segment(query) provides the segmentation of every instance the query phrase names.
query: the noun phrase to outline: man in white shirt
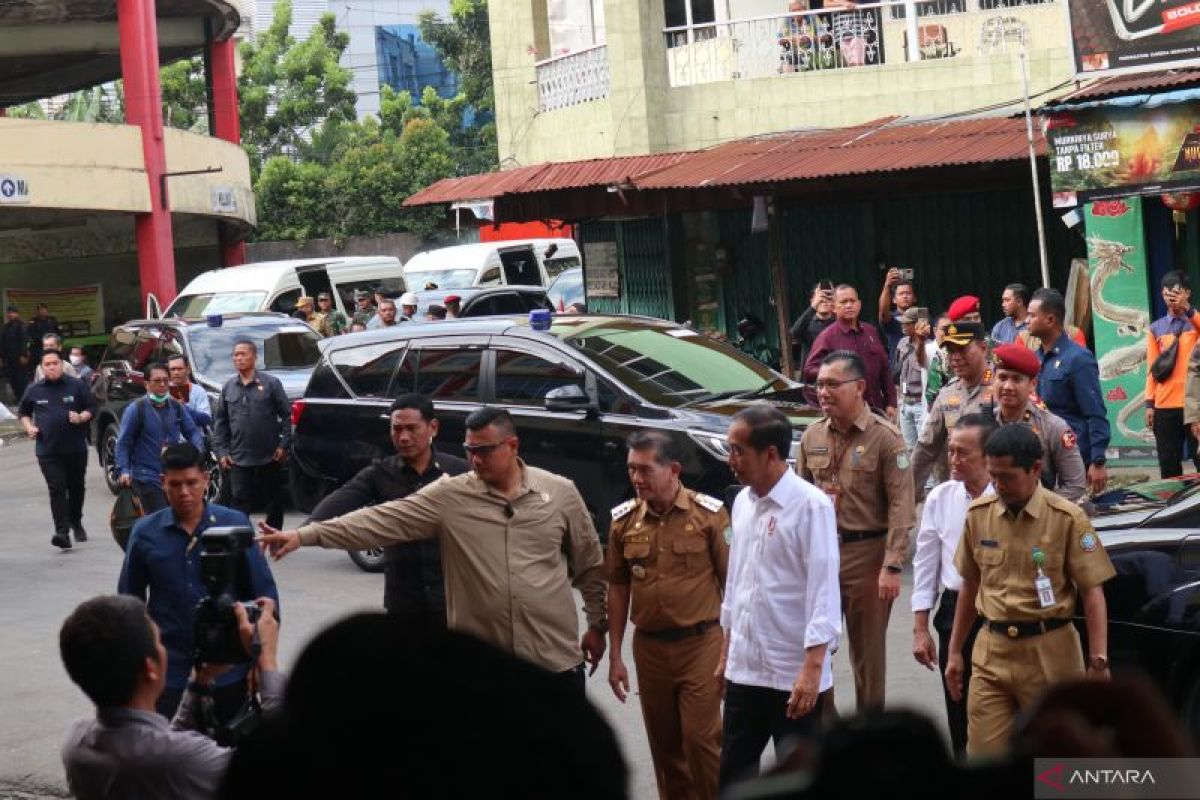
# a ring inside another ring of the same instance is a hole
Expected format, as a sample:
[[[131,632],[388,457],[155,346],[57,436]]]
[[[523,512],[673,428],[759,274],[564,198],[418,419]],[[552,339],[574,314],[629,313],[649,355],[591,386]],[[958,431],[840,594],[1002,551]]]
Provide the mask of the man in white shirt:
[[[729,466],[744,486],[733,505],[729,564],[720,620],[724,634],[724,651],[715,676],[725,680],[724,740],[721,755],[720,786],[757,774],[763,747],[772,739],[778,761],[785,758],[798,739],[815,735],[832,687],[831,654],[841,633],[838,542],[833,505],[828,496],[792,472],[786,460],[792,445],[792,430],[787,417],[775,408],[756,406],[738,413],[729,429]]]
[[[946,688],[944,675],[948,656],[948,647],[962,578],[953,565],[970,502],[993,492],[986,466],[984,451],[987,439],[1000,426],[990,414],[971,414],[961,418],[951,432],[948,448],[951,479],[935,487],[927,496],[917,538],[914,560],[913,590],[911,602],[914,615],[913,654],[917,661],[932,671],[935,667],[942,676],[951,741],[956,753],[965,754],[967,740],[966,691],[961,702],[954,701]],[[978,621],[964,642],[964,687],[969,679],[970,653],[980,626]],[[938,645],[934,644],[929,629],[930,611],[940,590],[940,602],[932,623],[938,635]]]

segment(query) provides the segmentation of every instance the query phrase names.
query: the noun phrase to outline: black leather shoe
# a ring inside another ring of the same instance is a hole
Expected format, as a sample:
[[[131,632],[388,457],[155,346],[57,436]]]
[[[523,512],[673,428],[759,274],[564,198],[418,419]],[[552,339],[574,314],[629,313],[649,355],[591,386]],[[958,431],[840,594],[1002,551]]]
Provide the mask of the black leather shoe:
[[[88,536],[86,529],[81,524],[79,525],[73,526],[74,537],[76,542],[87,542]]]
[[[65,550],[72,548],[72,544],[68,534],[63,533],[61,534],[55,534],[51,539],[51,544]]]

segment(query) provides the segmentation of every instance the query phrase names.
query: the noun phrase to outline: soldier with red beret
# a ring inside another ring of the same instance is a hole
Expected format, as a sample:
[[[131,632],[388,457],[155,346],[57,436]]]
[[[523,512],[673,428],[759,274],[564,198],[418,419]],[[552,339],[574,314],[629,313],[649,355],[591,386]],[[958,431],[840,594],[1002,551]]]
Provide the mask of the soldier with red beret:
[[[994,413],[1000,424],[1023,423],[1029,426],[1041,441],[1045,454],[1041,479],[1046,488],[1075,503],[1080,503],[1088,486],[1085,466],[1074,434],[1066,421],[1049,411],[1035,399],[1034,391],[1041,364],[1036,354],[1019,343],[999,345],[993,352],[994,366],[993,386],[997,402]]]

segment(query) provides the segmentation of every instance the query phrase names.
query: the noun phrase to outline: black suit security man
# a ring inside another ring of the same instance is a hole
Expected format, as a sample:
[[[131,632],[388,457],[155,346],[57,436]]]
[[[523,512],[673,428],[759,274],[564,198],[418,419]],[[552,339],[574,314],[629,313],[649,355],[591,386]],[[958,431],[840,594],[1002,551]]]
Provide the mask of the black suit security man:
[[[459,475],[469,470],[463,459],[436,452],[433,446],[439,427],[432,402],[420,394],[408,394],[395,399],[389,410],[392,443],[398,454],[377,461],[362,470],[343,486],[323,499],[312,512],[311,521],[325,521],[355,510],[404,497],[445,475]],[[426,621],[434,628],[445,628],[446,611],[439,539],[433,539],[391,546],[385,549],[386,564],[384,604],[389,613]]]

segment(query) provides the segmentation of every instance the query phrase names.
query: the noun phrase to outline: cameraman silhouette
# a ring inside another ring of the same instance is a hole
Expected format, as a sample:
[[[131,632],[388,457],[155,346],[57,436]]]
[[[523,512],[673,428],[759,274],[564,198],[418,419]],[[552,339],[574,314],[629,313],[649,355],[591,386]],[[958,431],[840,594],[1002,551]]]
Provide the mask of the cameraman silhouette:
[[[60,653],[69,676],[96,705],[96,717],[78,720],[68,733],[61,752],[69,789],[80,800],[99,798],[206,798],[214,796],[233,752],[197,730],[201,709],[216,677],[228,669],[228,665],[201,665],[194,668],[178,712],[169,724],[155,709],[168,680],[168,657],[158,625],[151,619],[144,603],[132,597],[110,594],[85,601],[66,619],[60,632]],[[265,712],[271,713],[281,704],[285,681],[277,666],[278,624],[272,599],[258,598],[259,621],[252,624],[245,608],[238,604],[234,611],[244,651],[259,650],[253,669]]]
[[[198,647],[194,636],[197,606],[210,595],[202,568],[206,548],[201,538],[207,529],[221,527],[250,527],[249,518],[240,511],[204,502],[209,480],[202,453],[188,442],[167,446],[162,453],[163,473],[162,485],[169,507],[143,517],[132,530],[117,590],[147,602],[148,615],[159,627],[168,657],[166,684],[158,702],[158,712],[170,720],[178,709]],[[253,546],[230,555],[235,560],[231,590],[233,600],[248,601],[261,597],[270,597],[278,614],[278,590],[265,557]],[[248,665],[241,663],[219,677],[213,691],[213,708],[218,722],[229,723],[246,704]]]

